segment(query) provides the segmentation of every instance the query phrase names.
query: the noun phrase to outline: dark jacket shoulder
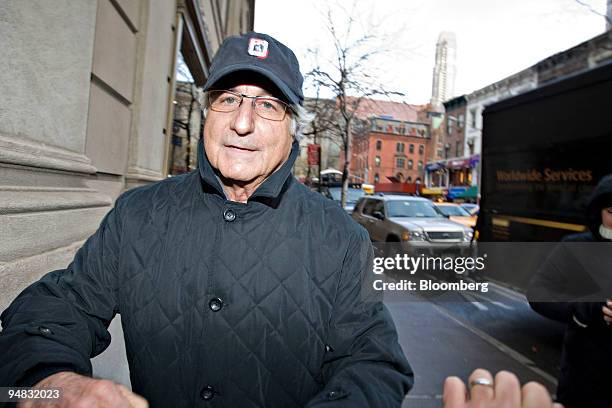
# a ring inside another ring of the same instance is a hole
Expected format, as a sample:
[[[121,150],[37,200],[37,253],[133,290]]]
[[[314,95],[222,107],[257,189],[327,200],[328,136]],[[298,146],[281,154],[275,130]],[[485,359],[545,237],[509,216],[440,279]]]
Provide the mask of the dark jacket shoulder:
[[[303,215],[308,215],[315,217],[313,221],[318,220],[325,223],[321,227],[329,227],[337,230],[349,235],[369,240],[369,236],[366,230],[360,225],[340,206],[335,202],[312,190],[300,183],[295,182],[294,186],[300,205],[299,210],[303,211]]]

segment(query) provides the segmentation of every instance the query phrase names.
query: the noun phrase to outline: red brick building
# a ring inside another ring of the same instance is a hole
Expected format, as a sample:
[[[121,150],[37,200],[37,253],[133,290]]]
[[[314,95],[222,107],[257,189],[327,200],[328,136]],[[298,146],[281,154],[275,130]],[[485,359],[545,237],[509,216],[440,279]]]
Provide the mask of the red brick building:
[[[393,181],[410,182],[424,179],[424,170],[430,150],[430,124],[419,121],[420,112],[425,106],[374,100],[369,99],[362,102],[356,115],[366,124],[360,131],[353,134],[350,169],[350,182],[381,183],[388,183]]]
[[[356,141],[353,145],[353,160],[351,164],[351,173],[356,182],[362,181],[369,183],[408,182],[414,182],[418,180],[423,180],[430,139],[429,130],[429,125],[422,123],[395,120],[382,117],[374,117],[370,119],[371,128],[366,137]]]

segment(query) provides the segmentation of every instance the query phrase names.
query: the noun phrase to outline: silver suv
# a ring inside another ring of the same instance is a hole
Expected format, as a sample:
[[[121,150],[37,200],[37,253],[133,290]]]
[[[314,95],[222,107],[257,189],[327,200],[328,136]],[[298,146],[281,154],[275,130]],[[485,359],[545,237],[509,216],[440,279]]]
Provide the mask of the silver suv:
[[[421,252],[438,249],[444,251],[448,249],[457,249],[462,252],[470,247],[473,234],[473,230],[448,219],[436,208],[430,200],[420,197],[396,195],[375,196],[362,197],[357,203],[352,214],[353,219],[366,228],[372,241],[379,242],[399,242],[403,250],[417,249]]]

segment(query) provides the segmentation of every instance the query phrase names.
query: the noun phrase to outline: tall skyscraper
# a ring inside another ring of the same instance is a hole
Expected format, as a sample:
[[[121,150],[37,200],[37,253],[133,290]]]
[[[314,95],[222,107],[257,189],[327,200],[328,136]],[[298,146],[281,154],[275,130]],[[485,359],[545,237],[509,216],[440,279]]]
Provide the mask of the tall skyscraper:
[[[445,101],[454,96],[454,90],[456,71],[456,48],[457,48],[455,36],[452,32],[442,31],[439,36],[436,47],[435,65],[433,71],[433,79],[431,103],[435,106],[440,106]]]

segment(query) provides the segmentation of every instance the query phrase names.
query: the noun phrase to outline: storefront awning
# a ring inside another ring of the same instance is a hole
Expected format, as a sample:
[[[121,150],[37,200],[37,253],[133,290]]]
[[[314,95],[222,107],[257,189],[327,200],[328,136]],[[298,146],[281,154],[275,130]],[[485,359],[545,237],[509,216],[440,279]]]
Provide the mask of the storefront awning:
[[[462,192],[461,192],[454,196],[454,198],[477,198],[478,194],[478,186],[474,185],[467,188]]]
[[[423,188],[421,191],[421,195],[445,195],[446,193],[446,189],[442,187],[434,187],[430,188]]]
[[[456,160],[451,160],[447,163],[447,167],[450,169],[456,169],[469,168],[470,166],[470,159],[454,159]]]
[[[456,187],[450,187],[448,191],[448,198],[452,199],[460,197],[468,190],[468,186],[460,186]]]
[[[436,162],[425,165],[425,168],[427,172],[438,170],[442,168],[445,168],[445,163],[443,162]]]

